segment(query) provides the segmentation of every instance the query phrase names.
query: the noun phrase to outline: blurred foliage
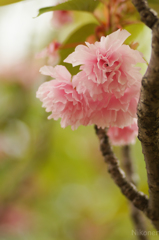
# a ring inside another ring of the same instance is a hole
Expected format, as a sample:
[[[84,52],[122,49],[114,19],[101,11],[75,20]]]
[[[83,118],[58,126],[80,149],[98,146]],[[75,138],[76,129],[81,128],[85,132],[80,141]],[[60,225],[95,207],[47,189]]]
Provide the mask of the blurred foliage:
[[[149,1],[149,6],[153,9],[154,9],[156,13],[157,11],[158,17],[159,15],[159,1],[157,0],[155,0],[151,1],[153,0]]]
[[[159,14],[159,1],[157,0],[148,0],[149,7],[150,7],[154,10]]]
[[[23,0],[0,0],[0,6],[3,6],[15,3],[22,1]]]
[[[159,5],[159,4],[158,0],[148,0],[148,3],[151,4],[155,4]]]
[[[131,233],[134,227],[129,216],[129,209],[127,201],[113,182],[107,172],[107,168],[100,153],[98,140],[94,132],[93,126],[85,127],[79,127],[76,131],[72,131],[70,127],[62,129],[59,121],[47,120],[48,114],[41,107],[41,103],[36,98],[36,92],[41,82],[47,80],[39,75],[38,70],[44,63],[40,63],[39,68],[37,69],[32,61],[34,54],[31,49],[28,54],[29,58],[22,60],[27,67],[22,69],[21,74],[15,71],[16,67],[14,65],[7,70],[3,69],[3,74],[0,73],[0,181],[0,239],[9,240],[76,240],[105,240],[126,239],[133,240],[137,237]],[[66,26],[59,32],[64,45],[82,42],[86,41],[88,37],[94,33],[98,24],[96,20],[87,14],[85,14],[79,12],[75,14],[75,21],[73,27]],[[138,50],[142,52],[147,61],[149,61],[151,35],[150,30],[141,23],[135,23],[124,26],[131,34],[125,44],[129,44],[133,41],[137,41],[139,44]],[[132,150],[136,170],[139,175],[139,189],[148,194],[145,166],[141,149],[140,142],[137,141]],[[74,48],[74,47],[60,50],[61,62]],[[114,147],[114,151],[121,161],[120,147]],[[147,230],[154,231],[149,221],[146,218]],[[67,65],[68,69],[75,75],[77,69]],[[27,75],[31,71],[31,67],[35,68],[35,74]],[[51,37],[57,36],[57,30],[51,33]],[[151,231],[149,239],[157,240],[157,236],[151,236]],[[142,66],[142,72],[145,72],[146,66]],[[41,40],[46,36],[41,35]],[[21,64],[17,63],[20,69]],[[65,34],[60,33],[64,30]],[[28,62],[32,64],[29,67]]]
[[[93,12],[100,2],[99,0],[91,1],[93,0],[86,0],[88,1],[82,0],[70,0],[59,4],[55,6],[43,8],[39,9],[39,13],[38,16],[39,16],[44,13],[46,12],[60,10],[77,11],[82,11]]]

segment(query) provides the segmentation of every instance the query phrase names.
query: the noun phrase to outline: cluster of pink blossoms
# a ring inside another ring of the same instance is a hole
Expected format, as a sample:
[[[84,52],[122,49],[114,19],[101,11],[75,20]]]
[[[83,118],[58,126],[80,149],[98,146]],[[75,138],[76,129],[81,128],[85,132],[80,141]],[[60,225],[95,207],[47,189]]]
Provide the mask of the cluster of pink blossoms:
[[[74,66],[80,65],[80,72],[76,75],[72,77],[68,70],[63,66],[58,65],[54,68],[50,66],[45,66],[41,68],[41,73],[50,76],[55,79],[44,83],[39,88],[36,95],[43,103],[43,107],[45,107],[47,112],[51,112],[50,118],[56,119],[61,118],[61,126],[64,127],[71,125],[72,130],[81,125],[88,125],[95,124],[99,127],[114,127],[123,128],[134,124],[134,118],[136,118],[136,109],[139,96],[141,80],[140,68],[134,66],[139,62],[145,62],[142,57],[141,53],[132,49],[127,45],[122,44],[130,34],[125,30],[119,30],[105,37],[101,37],[100,42],[95,42],[94,44],[78,45],[73,53],[68,56],[64,61],[70,63]]]

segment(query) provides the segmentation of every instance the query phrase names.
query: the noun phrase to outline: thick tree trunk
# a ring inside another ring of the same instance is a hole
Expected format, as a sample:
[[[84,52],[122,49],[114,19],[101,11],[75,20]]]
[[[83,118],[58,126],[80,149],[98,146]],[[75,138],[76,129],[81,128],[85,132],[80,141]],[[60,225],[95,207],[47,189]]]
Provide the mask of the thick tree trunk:
[[[152,29],[152,50],[150,62],[147,69],[146,73],[143,78],[142,81],[141,93],[137,111],[138,117],[139,135],[138,137],[141,142],[143,152],[146,165],[148,179],[149,193],[149,202],[148,206],[149,210],[149,216],[157,230],[159,230],[159,20],[157,16],[153,10],[148,8],[147,1],[143,0],[132,0],[132,1],[140,14],[142,20],[146,25]]]

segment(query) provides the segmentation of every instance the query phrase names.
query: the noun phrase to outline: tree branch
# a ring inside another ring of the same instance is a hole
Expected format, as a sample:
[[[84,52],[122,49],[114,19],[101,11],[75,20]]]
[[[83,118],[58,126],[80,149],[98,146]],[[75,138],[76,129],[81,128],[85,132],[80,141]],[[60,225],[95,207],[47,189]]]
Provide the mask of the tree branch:
[[[127,179],[133,183],[135,185],[137,185],[137,180],[134,169],[134,165],[132,163],[131,150],[129,145],[126,145],[122,147],[122,157],[123,161],[122,162],[126,175]]]
[[[126,179],[124,172],[120,169],[119,164],[119,163],[112,150],[111,146],[109,142],[108,135],[107,137],[106,132],[104,129],[98,128],[95,126],[96,133],[100,141],[100,149],[104,158],[106,163],[108,164],[108,171],[116,184],[117,184],[121,191],[126,197],[128,199],[133,203],[133,205],[142,211],[147,215],[148,215],[148,200],[147,196],[137,190],[135,186]]]
[[[129,145],[127,145],[122,147],[122,160],[123,166],[125,170],[126,176],[128,180],[136,185],[137,185],[137,177],[134,171],[134,167],[133,162],[131,155],[131,149]],[[130,202],[130,212],[131,218],[133,222],[135,229],[138,233],[142,233],[146,231],[144,218],[143,217],[142,213]],[[148,236],[143,234],[138,234],[137,236],[139,240],[148,240]]]
[[[149,201],[149,211],[150,217],[157,230],[159,230],[159,20],[152,10],[149,9],[146,1],[142,0],[131,0],[134,4],[139,12],[143,22],[148,26],[152,28],[152,49],[150,62],[146,72],[142,80],[142,83],[140,99],[138,105],[138,112],[137,110],[138,117],[139,135],[138,137],[141,142],[145,161],[146,163],[147,172],[150,198]],[[145,19],[142,17],[144,10],[147,15]],[[143,8],[139,6],[143,4]]]
[[[149,8],[146,0],[132,0],[132,2],[138,11],[140,15],[141,19],[141,21],[145,23],[145,25],[146,25],[150,28],[152,28],[158,19],[157,14],[154,10]]]

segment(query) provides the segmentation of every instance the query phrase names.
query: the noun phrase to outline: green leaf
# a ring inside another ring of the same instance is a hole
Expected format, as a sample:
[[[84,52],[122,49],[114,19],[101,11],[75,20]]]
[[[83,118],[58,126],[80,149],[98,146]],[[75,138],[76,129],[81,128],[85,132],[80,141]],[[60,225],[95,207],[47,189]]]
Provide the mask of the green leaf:
[[[3,6],[15,3],[22,1],[23,0],[0,0],[0,6]]]
[[[65,2],[57,5],[56,6],[52,6],[39,9],[39,13],[38,16],[39,16],[44,13],[46,12],[58,10],[62,10],[77,11],[82,11],[93,12],[94,10],[98,5],[100,1],[98,0],[69,0]]]
[[[64,44],[69,44],[74,43],[85,42],[87,37],[93,34],[94,34],[95,28],[96,26],[97,28],[97,24],[91,23],[90,23],[81,27],[75,31],[65,40]],[[68,63],[64,63],[63,61],[68,55],[74,51],[75,47],[70,48],[62,49],[60,50],[61,62],[59,64],[66,66],[66,67],[71,74],[74,75],[79,71],[79,66],[75,67],[72,67],[72,65]]]

